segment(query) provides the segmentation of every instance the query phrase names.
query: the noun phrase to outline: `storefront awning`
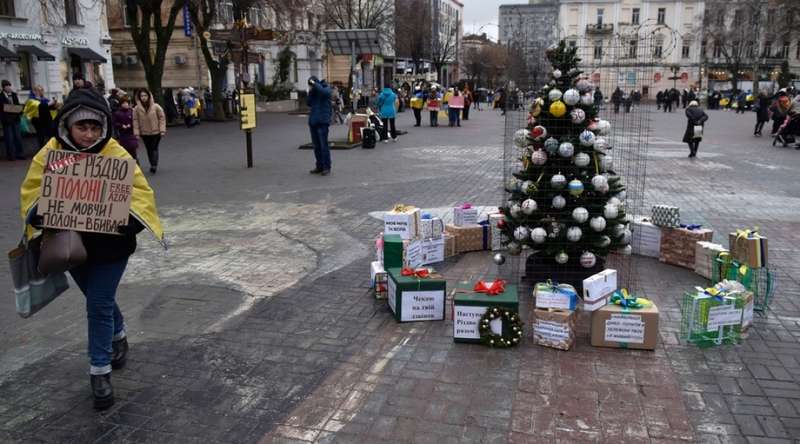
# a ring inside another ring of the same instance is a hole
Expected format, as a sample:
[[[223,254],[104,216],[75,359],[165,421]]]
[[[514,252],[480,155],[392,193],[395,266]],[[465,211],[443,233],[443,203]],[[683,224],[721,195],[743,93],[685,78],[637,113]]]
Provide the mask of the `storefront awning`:
[[[5,47],[1,46],[0,47],[0,60],[13,61],[19,60],[19,59],[18,55],[13,52]]]
[[[96,62],[105,63],[107,62],[106,58],[89,48],[75,47],[67,48],[69,54],[74,55],[80,58],[84,61]]]
[[[25,45],[21,45],[16,47],[17,52],[25,52],[37,57],[37,60],[42,61],[56,61],[55,57],[42,49],[35,46]]]

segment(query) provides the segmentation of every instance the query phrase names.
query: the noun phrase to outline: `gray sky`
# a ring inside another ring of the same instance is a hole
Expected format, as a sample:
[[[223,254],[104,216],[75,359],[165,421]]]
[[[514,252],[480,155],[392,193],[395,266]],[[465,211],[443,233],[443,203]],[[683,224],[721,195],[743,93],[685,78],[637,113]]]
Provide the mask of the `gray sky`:
[[[479,32],[486,32],[492,39],[496,40],[497,36],[498,9],[501,4],[513,4],[528,3],[528,0],[461,0],[464,5],[464,32],[469,33],[478,32],[482,25],[485,27]]]

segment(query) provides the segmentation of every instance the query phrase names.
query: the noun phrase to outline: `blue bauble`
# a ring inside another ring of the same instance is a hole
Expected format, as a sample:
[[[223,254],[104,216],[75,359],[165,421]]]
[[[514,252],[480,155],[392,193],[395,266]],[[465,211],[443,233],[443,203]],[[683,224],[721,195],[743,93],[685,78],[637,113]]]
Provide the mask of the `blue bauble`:
[[[581,195],[584,190],[584,185],[579,179],[574,179],[568,183],[567,188],[570,194],[576,197]]]
[[[548,154],[553,155],[558,151],[559,146],[559,142],[556,138],[550,137],[544,143],[544,147]]]

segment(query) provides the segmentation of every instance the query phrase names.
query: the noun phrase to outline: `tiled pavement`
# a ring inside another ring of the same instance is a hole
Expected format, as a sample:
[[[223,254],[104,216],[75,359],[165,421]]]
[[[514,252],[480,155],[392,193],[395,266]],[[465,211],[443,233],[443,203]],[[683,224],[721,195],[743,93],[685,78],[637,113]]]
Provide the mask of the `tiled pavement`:
[[[381,225],[366,214],[400,201],[436,208],[464,201],[488,205],[498,202],[501,176],[501,126],[494,113],[483,112],[459,129],[414,129],[397,144],[381,145],[373,152],[358,150],[334,153],[334,175],[324,182],[304,174],[310,153],[292,149],[306,137],[299,119],[268,115],[257,135],[256,170],[243,171],[239,151],[227,152],[242,136],[217,124],[173,131],[165,142],[162,170],[153,180],[177,248],[164,256],[145,238],[119,293],[131,329],[132,353],[127,369],[113,373],[118,404],[106,414],[91,411],[85,372],[85,324],[78,294],[73,292],[30,320],[15,319],[8,298],[2,304],[0,334],[0,442],[679,442],[792,442],[800,437],[799,287],[792,258],[798,239],[800,201],[794,175],[800,165],[800,152],[768,148],[765,141],[747,137],[751,117],[713,112],[699,159],[689,163],[679,142],[685,121],[678,115],[655,115],[647,183],[647,202],[680,204],[685,220],[710,225],[723,235],[731,228],[757,224],[770,239],[770,259],[778,270],[778,291],[772,307],[741,345],[702,350],[677,342],[681,290],[704,284],[695,274],[645,258],[635,261],[643,292],[658,302],[661,312],[661,344],[655,352],[598,349],[588,346],[587,318],[583,316],[578,346],[570,353],[533,346],[529,338],[514,350],[492,350],[474,345],[452,344],[452,322],[396,324],[383,303],[372,300],[367,289],[369,242]],[[446,262],[441,270],[451,283],[496,274],[487,254],[476,253]],[[0,164],[4,188],[15,189],[23,169]],[[0,237],[8,245],[17,235],[7,227]],[[522,312],[529,315],[530,301],[523,298]],[[13,228],[14,213],[2,217]],[[13,196],[0,201],[11,209]],[[405,127],[411,116],[400,117]]]

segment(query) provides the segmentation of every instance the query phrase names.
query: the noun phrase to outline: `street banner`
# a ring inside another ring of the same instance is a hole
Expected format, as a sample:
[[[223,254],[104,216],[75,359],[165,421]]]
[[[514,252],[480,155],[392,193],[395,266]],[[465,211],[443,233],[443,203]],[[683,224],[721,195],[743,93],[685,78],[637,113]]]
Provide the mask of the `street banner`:
[[[60,150],[50,150],[47,155],[41,187],[41,194],[38,206],[38,214],[43,216],[43,226],[49,228],[87,232],[118,234],[117,227],[128,223],[136,164],[134,160],[86,153],[79,153]]]

